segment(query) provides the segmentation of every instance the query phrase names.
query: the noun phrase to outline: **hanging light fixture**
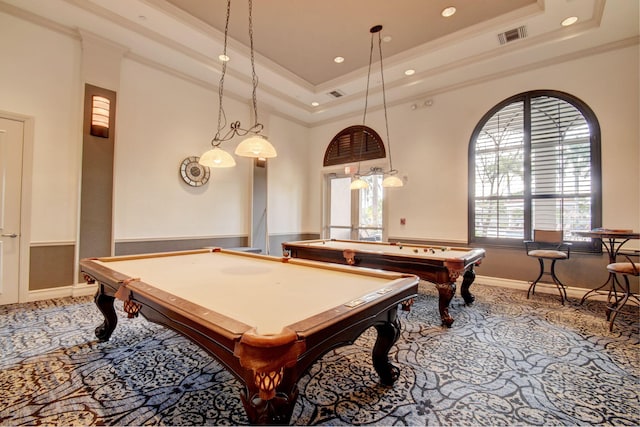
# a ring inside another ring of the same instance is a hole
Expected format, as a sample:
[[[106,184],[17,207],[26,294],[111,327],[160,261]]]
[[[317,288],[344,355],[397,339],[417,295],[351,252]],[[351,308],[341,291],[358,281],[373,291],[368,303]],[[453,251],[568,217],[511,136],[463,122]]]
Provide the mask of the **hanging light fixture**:
[[[203,154],[199,160],[200,164],[210,167],[235,167],[235,161],[232,156],[220,147],[222,143],[230,140],[236,136],[249,136],[236,147],[235,154],[242,157],[261,158],[272,158],[277,156],[276,150],[264,135],[262,135],[263,125],[258,122],[257,103],[257,91],[258,79],[255,69],[253,34],[252,5],[252,0],[248,0],[250,53],[252,77],[252,101],[254,125],[247,129],[243,129],[239,120],[231,123],[228,131],[224,135],[220,135],[226,126],[226,117],[223,106],[224,79],[226,74],[227,63],[230,59],[227,55],[229,21],[231,6],[231,0],[227,0],[227,4],[223,52],[219,57],[222,62],[222,70],[218,88],[219,102],[217,129],[215,136],[211,141],[212,148]]]
[[[389,163],[389,170],[382,173],[386,176],[383,181],[382,185],[387,188],[392,187],[403,187],[403,181],[397,176],[398,171],[393,168],[391,154],[391,143],[389,134],[389,130],[384,77],[382,49],[382,40],[381,35],[382,25],[376,25],[370,29],[371,36],[370,53],[367,81],[365,96],[365,105],[363,117],[363,126],[365,125],[368,105],[368,99],[370,82],[371,70],[373,60],[374,40],[374,35],[378,34],[378,47],[380,63],[381,84],[382,88],[383,104],[385,123],[387,142],[387,147]],[[363,144],[360,145],[360,154],[358,166],[358,172],[354,175],[354,179],[349,187],[353,190],[367,188],[369,184],[361,178],[364,176],[373,173],[379,173],[379,169],[374,168],[367,174],[360,174],[360,163],[362,156],[362,148]]]

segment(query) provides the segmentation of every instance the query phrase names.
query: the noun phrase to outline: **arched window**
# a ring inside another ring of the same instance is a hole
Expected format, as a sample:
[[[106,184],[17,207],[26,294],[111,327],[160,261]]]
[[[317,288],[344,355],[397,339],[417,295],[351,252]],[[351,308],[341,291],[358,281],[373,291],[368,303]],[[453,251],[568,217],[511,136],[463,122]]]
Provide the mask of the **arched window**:
[[[386,157],[386,152],[382,140],[375,130],[363,125],[355,125],[344,129],[337,134],[330,142],[325,153],[323,166],[331,166]]]
[[[601,189],[600,129],[596,116],[586,104],[571,95],[562,92],[541,90],[520,94],[504,100],[489,111],[477,125],[472,135],[469,151],[469,242],[508,245],[521,245],[523,240],[530,239],[533,229],[563,229],[565,240],[575,241],[575,249],[596,250],[590,240],[576,236],[571,231],[586,230],[601,226],[602,197]]]

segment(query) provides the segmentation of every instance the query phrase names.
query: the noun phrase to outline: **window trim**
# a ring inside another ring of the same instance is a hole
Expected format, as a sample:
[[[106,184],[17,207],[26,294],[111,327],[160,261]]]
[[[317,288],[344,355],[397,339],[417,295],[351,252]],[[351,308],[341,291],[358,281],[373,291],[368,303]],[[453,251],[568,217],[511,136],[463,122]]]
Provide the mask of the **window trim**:
[[[478,243],[498,246],[523,247],[523,240],[531,240],[531,211],[532,207],[530,154],[531,150],[531,99],[540,96],[554,97],[570,104],[582,113],[590,129],[591,183],[591,228],[602,227],[602,176],[601,153],[601,132],[599,122],[594,112],[585,102],[570,94],[555,90],[533,90],[508,97],[497,104],[484,114],[474,129],[470,139],[468,155],[468,239],[469,243]],[[524,138],[525,160],[524,169],[525,191],[523,197],[525,202],[524,223],[524,239],[509,238],[475,237],[475,203],[476,141],[483,128],[494,115],[507,106],[516,102],[524,102]],[[599,253],[603,250],[600,243],[596,238],[588,242],[574,242],[573,250]]]

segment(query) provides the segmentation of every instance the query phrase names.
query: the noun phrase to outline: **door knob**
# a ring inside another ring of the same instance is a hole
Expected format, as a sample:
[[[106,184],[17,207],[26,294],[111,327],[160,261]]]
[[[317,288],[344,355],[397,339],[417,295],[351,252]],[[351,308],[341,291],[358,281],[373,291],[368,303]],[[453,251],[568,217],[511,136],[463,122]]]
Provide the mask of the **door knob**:
[[[14,233],[9,233],[11,234],[1,234],[0,236],[5,237],[15,238],[18,237],[18,234]]]

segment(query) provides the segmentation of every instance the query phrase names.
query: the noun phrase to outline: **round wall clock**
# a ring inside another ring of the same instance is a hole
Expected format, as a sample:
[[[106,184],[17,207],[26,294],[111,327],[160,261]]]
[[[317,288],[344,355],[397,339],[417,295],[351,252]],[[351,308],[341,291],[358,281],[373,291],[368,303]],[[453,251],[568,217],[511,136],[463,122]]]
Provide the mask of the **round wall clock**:
[[[184,159],[180,166],[180,174],[183,180],[189,185],[195,187],[201,186],[207,183],[210,177],[210,172],[209,168],[198,163],[199,157],[192,156]]]

